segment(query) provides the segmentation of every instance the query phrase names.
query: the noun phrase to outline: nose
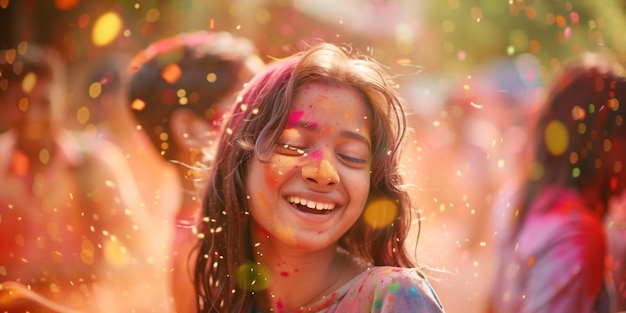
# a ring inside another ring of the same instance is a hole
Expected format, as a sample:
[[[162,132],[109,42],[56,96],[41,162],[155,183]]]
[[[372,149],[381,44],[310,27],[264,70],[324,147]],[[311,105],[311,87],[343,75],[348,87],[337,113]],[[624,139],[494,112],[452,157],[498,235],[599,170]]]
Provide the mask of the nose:
[[[305,180],[310,184],[317,186],[322,187],[334,186],[340,182],[340,178],[338,173],[334,165],[330,162],[328,156],[319,160],[311,160],[305,164],[302,168],[302,175]]]

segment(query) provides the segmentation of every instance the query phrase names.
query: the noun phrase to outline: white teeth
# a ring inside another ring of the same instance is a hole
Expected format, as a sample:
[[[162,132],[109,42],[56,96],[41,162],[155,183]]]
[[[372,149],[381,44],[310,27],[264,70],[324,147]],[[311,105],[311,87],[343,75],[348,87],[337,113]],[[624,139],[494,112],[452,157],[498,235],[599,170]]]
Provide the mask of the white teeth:
[[[290,196],[286,199],[291,203],[298,204],[307,206],[308,208],[315,209],[320,211],[325,210],[330,210],[334,209],[335,205],[336,204],[330,203],[320,203],[313,201],[301,198],[294,196]]]

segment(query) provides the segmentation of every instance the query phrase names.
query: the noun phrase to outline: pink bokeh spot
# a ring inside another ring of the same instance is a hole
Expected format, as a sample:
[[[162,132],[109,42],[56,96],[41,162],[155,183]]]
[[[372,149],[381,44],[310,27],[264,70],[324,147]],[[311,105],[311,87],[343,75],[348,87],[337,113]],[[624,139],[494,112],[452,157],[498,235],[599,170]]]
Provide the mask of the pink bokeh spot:
[[[466,59],[466,55],[465,51],[460,51],[457,53],[457,57],[460,61],[464,61]]]
[[[570,27],[566,27],[564,31],[564,35],[565,39],[570,39],[571,37],[571,33],[572,31]]]

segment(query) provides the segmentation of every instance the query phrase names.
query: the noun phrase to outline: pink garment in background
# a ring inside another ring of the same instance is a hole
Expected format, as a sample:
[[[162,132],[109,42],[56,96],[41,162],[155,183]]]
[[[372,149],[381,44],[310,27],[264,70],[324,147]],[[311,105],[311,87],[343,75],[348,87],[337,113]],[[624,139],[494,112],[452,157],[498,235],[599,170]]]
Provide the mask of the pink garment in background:
[[[610,301],[605,280],[606,271],[607,241],[602,221],[589,210],[575,192],[565,189],[551,188],[543,191],[537,198],[529,211],[522,229],[513,244],[509,239],[511,229],[502,224],[498,232],[501,239],[498,245],[499,266],[495,279],[491,301],[495,312],[539,313],[580,312],[610,312]]]

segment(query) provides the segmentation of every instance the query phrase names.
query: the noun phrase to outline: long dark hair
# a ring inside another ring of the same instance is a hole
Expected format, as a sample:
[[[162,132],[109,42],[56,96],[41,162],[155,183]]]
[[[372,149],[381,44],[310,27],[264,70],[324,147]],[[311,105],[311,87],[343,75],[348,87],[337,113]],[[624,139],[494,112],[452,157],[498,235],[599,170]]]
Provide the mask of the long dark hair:
[[[238,267],[253,261],[252,244],[249,233],[250,215],[246,206],[245,183],[249,160],[255,155],[263,160],[271,153],[278,137],[286,125],[293,99],[301,87],[315,81],[331,81],[354,87],[364,95],[372,113],[372,155],[370,200],[381,198],[393,199],[397,206],[397,216],[389,226],[377,228],[369,226],[362,217],[340,240],[340,246],[352,254],[373,265],[386,265],[412,267],[413,263],[404,249],[404,244],[411,221],[411,206],[409,196],[403,189],[403,180],[398,170],[399,153],[406,129],[406,119],[403,105],[387,72],[377,63],[360,54],[350,52],[332,44],[322,43],[268,66],[266,70],[251,81],[240,97],[226,126],[219,144],[209,187],[205,196],[203,221],[194,276],[199,312],[248,312],[252,304],[250,292],[236,283],[235,272]]]
[[[624,120],[626,109],[626,81],[623,68],[608,55],[600,53],[587,53],[582,56],[567,63],[561,72],[553,79],[537,127],[534,162],[518,208],[512,240],[522,227],[530,206],[538,195],[549,186],[562,186],[583,195],[594,194],[593,198],[584,198],[591,210],[598,210],[597,215],[602,218],[606,212],[606,205],[610,196],[617,194],[624,189],[624,179],[617,179],[616,174],[626,169],[621,168],[626,159],[626,155],[613,155],[618,161],[611,161],[609,156],[626,143],[626,126]]]

